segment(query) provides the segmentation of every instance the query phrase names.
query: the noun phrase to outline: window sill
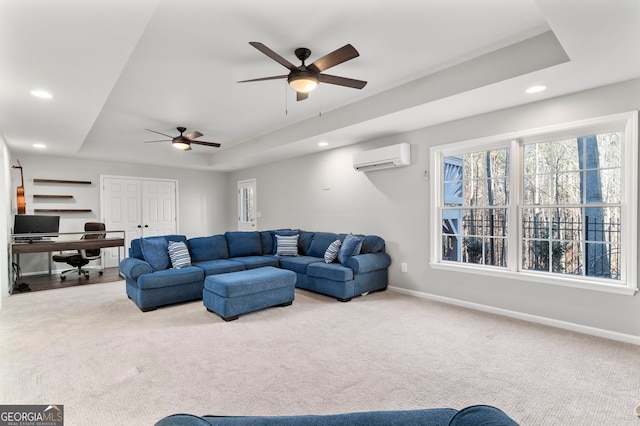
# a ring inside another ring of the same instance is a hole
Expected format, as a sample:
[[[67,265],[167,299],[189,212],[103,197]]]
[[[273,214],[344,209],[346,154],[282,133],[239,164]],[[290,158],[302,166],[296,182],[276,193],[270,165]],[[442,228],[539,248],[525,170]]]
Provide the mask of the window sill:
[[[570,277],[564,277],[550,276],[549,274],[529,272],[516,272],[497,267],[477,266],[469,264],[463,264],[451,262],[444,262],[438,263],[430,262],[430,268],[455,272],[470,273],[477,275],[481,275],[497,277],[507,279],[543,283],[543,284],[560,286],[632,296],[638,291],[638,289],[622,282],[618,285],[611,284],[584,278],[578,279]]]

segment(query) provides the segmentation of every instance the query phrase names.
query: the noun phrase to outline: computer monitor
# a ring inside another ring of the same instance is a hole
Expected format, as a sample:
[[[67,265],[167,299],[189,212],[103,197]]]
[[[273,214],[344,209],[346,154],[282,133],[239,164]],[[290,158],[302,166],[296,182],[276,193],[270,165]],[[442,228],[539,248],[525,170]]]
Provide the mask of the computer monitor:
[[[15,215],[13,231],[14,234],[31,234],[35,233],[50,234],[57,234],[59,231],[59,224],[60,216],[50,215],[25,215]]]

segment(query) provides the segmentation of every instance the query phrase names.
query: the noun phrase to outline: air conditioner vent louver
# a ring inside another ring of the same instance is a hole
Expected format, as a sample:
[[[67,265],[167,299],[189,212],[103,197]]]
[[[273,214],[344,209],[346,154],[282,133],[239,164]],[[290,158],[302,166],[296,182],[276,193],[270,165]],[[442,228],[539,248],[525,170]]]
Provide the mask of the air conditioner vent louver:
[[[353,166],[355,170],[364,172],[368,171],[379,170],[395,167],[409,166],[411,162],[410,157],[410,144],[406,143],[402,143],[372,150],[355,153],[353,157]]]

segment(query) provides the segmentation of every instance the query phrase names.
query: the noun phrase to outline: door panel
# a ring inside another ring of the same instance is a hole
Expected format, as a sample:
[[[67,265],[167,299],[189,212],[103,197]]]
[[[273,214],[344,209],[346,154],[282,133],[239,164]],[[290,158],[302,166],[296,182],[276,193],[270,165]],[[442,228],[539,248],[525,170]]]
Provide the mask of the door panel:
[[[256,201],[257,197],[256,186],[256,182],[255,178],[250,180],[238,181],[238,231],[257,231],[256,208]]]
[[[104,178],[102,188],[104,192],[103,201],[104,203],[102,216],[107,230],[120,230],[125,231],[125,251],[121,253],[121,257],[125,257],[129,254],[127,251],[131,240],[142,236],[141,221],[141,211],[140,201],[142,186],[139,180],[108,178]],[[104,267],[110,267],[117,266],[118,256],[118,248],[110,248],[103,251]],[[110,234],[109,237],[116,237],[116,234]]]
[[[143,181],[143,193],[142,191],[143,205],[147,207],[143,209],[143,223],[145,236],[175,234],[177,230],[176,203],[176,181],[153,181]]]

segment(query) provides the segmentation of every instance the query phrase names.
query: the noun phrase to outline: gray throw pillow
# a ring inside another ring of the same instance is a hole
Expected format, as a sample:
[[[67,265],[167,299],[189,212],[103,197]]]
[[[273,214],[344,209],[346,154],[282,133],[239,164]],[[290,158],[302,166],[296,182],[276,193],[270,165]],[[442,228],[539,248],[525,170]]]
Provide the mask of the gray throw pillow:
[[[191,260],[189,252],[187,247],[184,242],[175,242],[171,241],[168,245],[168,251],[172,266],[175,269],[180,269],[186,267],[191,266]]]
[[[298,234],[289,236],[280,235],[276,235],[276,255],[281,256],[298,256],[298,251],[297,247],[298,239]]]
[[[334,242],[330,244],[326,251],[324,255],[324,260],[326,263],[330,263],[334,262],[337,258],[339,250],[342,244],[343,243],[339,240],[335,240]]]

